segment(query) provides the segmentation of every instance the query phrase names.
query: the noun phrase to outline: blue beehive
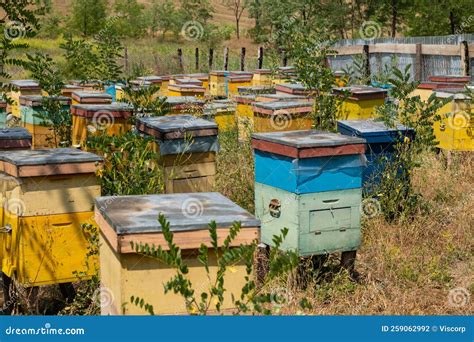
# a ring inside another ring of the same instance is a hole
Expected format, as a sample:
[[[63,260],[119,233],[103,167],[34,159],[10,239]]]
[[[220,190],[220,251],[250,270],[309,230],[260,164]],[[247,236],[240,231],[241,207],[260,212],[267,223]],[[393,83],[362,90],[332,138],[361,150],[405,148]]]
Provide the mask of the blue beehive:
[[[344,135],[363,138],[367,140],[367,148],[366,152],[367,164],[363,174],[363,182],[366,187],[371,187],[377,184],[380,180],[380,176],[387,162],[392,160],[396,145],[406,137],[414,138],[414,131],[400,124],[392,128],[386,126],[382,121],[378,121],[373,118],[368,120],[352,120],[338,121],[338,131]]]

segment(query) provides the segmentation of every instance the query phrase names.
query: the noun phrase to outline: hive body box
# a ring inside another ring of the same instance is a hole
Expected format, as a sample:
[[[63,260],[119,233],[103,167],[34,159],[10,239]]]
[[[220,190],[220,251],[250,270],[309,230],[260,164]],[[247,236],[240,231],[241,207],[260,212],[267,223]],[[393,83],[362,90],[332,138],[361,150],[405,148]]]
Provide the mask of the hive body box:
[[[249,139],[251,134],[254,130],[254,118],[253,105],[255,101],[256,97],[255,95],[239,95],[234,97],[234,101],[236,102],[236,112],[238,131],[239,140],[243,141]]]
[[[174,75],[170,80],[170,82],[175,84],[186,83],[193,83],[200,86],[205,88],[206,90],[206,94],[209,90],[209,75],[206,73],[192,73],[190,74],[182,74]]]
[[[7,102],[2,98],[0,98],[0,128],[2,128],[6,127],[7,123]]]
[[[234,129],[236,125],[236,106],[229,102],[227,103],[209,103],[204,106],[204,112],[203,117],[207,120],[216,122],[218,127],[219,131],[228,131]]]
[[[73,92],[79,92],[84,91],[84,88],[80,86],[76,85],[68,84],[64,86],[61,92],[62,95],[72,99],[72,96]]]
[[[243,87],[245,86],[238,87],[238,96],[243,95],[260,95],[271,94],[275,94],[276,92],[275,88],[271,86],[255,85],[248,87]]]
[[[248,87],[252,86],[252,75],[251,73],[241,72],[233,72],[228,76],[226,78],[226,91],[227,89],[226,96],[228,97],[230,96],[239,94],[239,87]]]
[[[209,74],[209,91],[211,96],[220,97],[227,97],[227,93],[226,77],[231,74],[229,73],[231,72],[219,70],[221,71],[211,71]]]
[[[301,83],[284,83],[282,84],[276,84],[275,88],[277,92],[278,93],[307,96],[310,94],[310,90],[306,89]]]
[[[178,115],[173,116],[142,118],[137,121],[137,129],[142,133],[155,138],[155,148],[160,156],[160,164],[164,167],[165,187],[166,193],[201,192],[211,191],[215,183],[216,171],[216,152],[220,149],[217,136],[218,128],[216,123],[188,115]]]
[[[289,228],[288,235],[282,245],[282,249],[296,251],[302,256],[325,254],[340,251],[344,252],[355,251],[360,244],[360,213],[363,160],[362,155],[365,151],[365,141],[359,138],[349,137],[331,133],[316,131],[292,131],[286,132],[253,134],[252,145],[255,151],[255,197],[256,215],[262,222],[261,238],[264,244],[273,245],[273,235],[279,235],[283,228]]]
[[[272,73],[270,69],[258,69],[253,72],[252,83],[255,86],[271,86],[272,84]]]
[[[91,105],[92,104],[103,105],[112,103],[112,95],[102,92],[79,91],[77,91],[72,93],[72,105],[83,104],[87,104]]]
[[[354,120],[338,121],[338,132],[344,135],[364,138],[367,142],[367,148],[366,152],[367,166],[364,170],[363,177],[363,182],[364,186],[368,191],[379,183],[380,177],[386,166],[393,158],[396,144],[402,142],[407,136],[410,140],[414,138],[414,132],[404,126],[399,124],[395,127],[391,128],[387,127],[383,122],[371,119],[367,120]]]
[[[387,90],[383,89],[366,86],[354,86],[350,87],[344,87],[334,88],[334,92],[336,95],[343,96],[344,92],[348,92],[348,96],[342,104],[338,117],[342,120],[355,120],[375,118],[377,116],[376,111],[376,107],[384,104],[387,94]]]
[[[81,279],[87,279],[95,272],[93,259],[87,259],[88,245],[87,237],[81,226],[84,222],[93,224],[93,207],[95,197],[100,196],[100,188],[95,175],[96,170],[102,162],[102,158],[89,153],[72,149],[34,150],[0,152],[0,181],[3,191],[3,207],[2,226],[11,228],[10,232],[0,234],[3,246],[2,257],[2,271],[7,277],[14,278],[25,287],[77,281],[79,277],[75,272],[82,274]]]
[[[117,136],[123,134],[131,129],[130,119],[133,114],[132,107],[123,103],[111,103],[113,104],[101,105],[93,105],[83,104],[73,105],[71,109],[72,117],[72,140],[73,146],[85,146],[88,135],[100,131],[105,131],[107,135],[111,136],[113,135]]]
[[[54,134],[52,130],[48,125],[48,121],[43,118],[48,114],[43,107],[44,96],[20,96],[20,108],[22,125],[32,134],[33,149],[37,149],[55,147]],[[70,98],[63,96],[49,98],[55,101],[61,102],[61,110],[66,112],[69,114],[71,102]]]
[[[17,127],[11,128],[4,128],[0,129],[0,151],[23,150],[27,149],[31,149],[32,145],[32,135],[25,128]]]
[[[286,66],[288,67],[278,67],[277,71],[272,80],[272,84],[275,85],[289,83],[295,78],[295,68],[291,66]]]
[[[443,106],[438,112],[441,117],[441,121],[434,122],[434,131],[436,138],[439,142],[439,148],[449,151],[474,151],[474,109],[469,97],[462,93],[464,89],[446,89],[435,93],[437,97],[443,99],[452,98],[452,100]]]
[[[166,98],[166,103],[169,108],[169,111],[167,115],[176,115],[187,114],[202,113],[205,102],[201,99],[199,99],[193,96],[171,96]]]
[[[183,297],[171,293],[165,294],[162,285],[175,275],[176,271],[160,261],[139,256],[131,248],[131,242],[160,246],[166,250],[167,246],[157,219],[161,212],[169,222],[175,244],[182,250],[182,254],[189,269],[188,278],[196,289],[207,289],[211,286],[204,267],[198,260],[198,249],[202,243],[211,248],[209,260],[210,265],[209,270],[212,282],[216,274],[217,268],[215,255],[210,244],[208,225],[212,219],[217,223],[219,246],[228,234],[230,228],[235,221],[241,222],[241,229],[231,247],[248,244],[259,238],[259,220],[220,194],[216,193],[201,193],[199,194],[183,194],[113,197],[101,197],[96,200],[96,220],[100,227],[102,240],[100,253],[101,265],[101,284],[110,291],[114,299],[110,304],[101,308],[102,314],[125,314],[129,315],[146,314],[144,310],[130,303],[130,296],[139,296],[153,306],[155,314],[188,314]],[[227,270],[224,282],[226,290],[222,310],[233,310],[231,295],[238,299],[245,282],[245,265],[241,262],[232,266],[232,270]],[[187,213],[193,204],[199,206],[199,214]]]
[[[313,101],[309,97],[302,95],[295,95],[283,93],[279,93],[277,94],[261,94],[257,95],[256,100],[256,102],[273,102],[277,101],[284,102],[292,102],[296,101],[301,102],[309,102]]]
[[[418,85],[417,89],[414,90],[411,95],[414,96],[420,96],[421,101],[427,101],[434,91],[441,91],[444,89],[451,89],[458,88],[461,92],[464,88],[464,83],[455,83],[433,82],[423,82]]]
[[[20,96],[31,95],[37,95],[42,96],[42,91],[39,85],[36,81],[30,80],[11,80],[10,83],[14,89],[9,94],[9,96],[13,102],[12,104],[7,106],[7,111],[13,114],[16,118],[21,118],[20,105]]]
[[[205,93],[205,88],[201,86],[193,84],[187,84],[181,83],[183,84],[172,84],[168,85],[168,96],[172,97],[173,96],[188,96],[203,97]]]
[[[311,115],[313,108],[311,104],[309,103],[293,101],[285,102],[276,101],[274,102],[255,102],[252,107],[254,118],[254,132],[271,132],[280,131],[303,130],[311,129],[313,122]]]
[[[79,87],[85,92],[89,92],[102,93],[104,92],[104,87],[100,82],[96,81],[91,81],[75,80],[71,80],[70,83],[71,85]]]

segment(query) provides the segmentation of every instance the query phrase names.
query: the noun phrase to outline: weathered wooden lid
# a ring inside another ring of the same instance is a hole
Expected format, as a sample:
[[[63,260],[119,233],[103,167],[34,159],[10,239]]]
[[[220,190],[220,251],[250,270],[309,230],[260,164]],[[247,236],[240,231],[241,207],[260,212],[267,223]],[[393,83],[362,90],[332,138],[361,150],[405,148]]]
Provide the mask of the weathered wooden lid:
[[[297,101],[286,101],[288,102],[280,101],[270,101],[265,102],[253,102],[253,109],[254,113],[266,114],[268,115],[291,114],[308,113],[312,112],[313,108],[311,103],[307,102]]]
[[[215,193],[192,193],[136,196],[102,197],[96,198],[96,208],[118,235],[148,233],[161,233],[162,229],[157,219],[161,212],[170,223],[171,232],[200,230],[207,230],[209,223],[214,220],[219,228],[230,228],[235,221],[240,222],[243,228],[260,226],[260,221],[248,212],[221,194]]]
[[[63,96],[46,96],[44,97],[40,95],[23,95],[25,96],[20,96],[19,101],[20,105],[33,107],[42,106],[43,102],[43,99],[47,98],[59,102],[64,106],[67,106],[71,104],[71,99],[67,97]]]
[[[137,129],[141,132],[154,137],[159,140],[163,140],[182,139],[186,136],[200,137],[209,136],[217,136],[218,132],[218,127],[216,123],[190,115],[171,115],[173,116],[150,117],[138,119],[137,125]]]
[[[64,85],[63,90],[62,88],[61,92],[64,96],[64,94],[72,95],[72,93],[76,91],[80,91],[84,89],[82,86],[73,85],[71,84],[66,84],[68,85]]]
[[[108,104],[112,103],[112,97],[110,94],[103,92],[92,92],[80,91],[76,91],[72,93],[72,98],[77,101],[81,103],[102,104]]]
[[[182,91],[199,93],[203,93],[205,92],[205,88],[197,85],[191,84],[171,84],[169,85],[168,86],[168,90],[178,91]]]
[[[103,115],[104,119],[107,117],[112,118],[130,118],[133,114],[133,107],[128,104],[119,102],[115,102],[110,104],[76,104],[71,106],[71,113],[76,116],[91,118],[99,115]]]
[[[39,85],[39,83],[34,80],[31,80],[27,79],[25,80],[11,80],[10,83],[12,86],[20,90],[39,90],[41,89]]]
[[[234,83],[249,82],[251,81],[253,76],[252,74],[248,75],[249,74],[235,75],[232,74],[226,77],[227,81],[227,82]]]
[[[209,103],[204,106],[204,114],[207,115],[214,115],[218,113],[227,112],[235,112],[236,108],[235,104],[229,103],[217,103],[213,102],[215,103]]]
[[[337,87],[333,88],[333,93],[338,95],[342,95],[348,93],[350,99],[358,100],[381,99],[386,97],[388,91],[385,89],[367,86],[350,86],[346,87]]]
[[[468,95],[464,93],[464,88],[446,88],[448,89],[443,89],[434,91],[435,94],[437,98],[445,99],[450,98],[454,100],[468,100],[472,99]]]
[[[472,80],[470,76],[452,75],[434,75],[429,77],[429,81],[433,82],[454,83],[464,83],[462,84],[468,83]]]
[[[212,72],[211,70],[209,74],[215,76],[225,76],[230,75],[230,72],[225,70],[213,70]]]
[[[183,77],[181,78],[175,78],[174,81],[179,85],[194,85],[200,87],[202,87],[203,82],[201,80],[194,78],[187,78]]]
[[[400,134],[404,134],[409,131],[414,132],[405,126],[398,123],[397,122],[396,127],[389,127],[382,121],[374,119],[370,119],[368,120],[342,120],[337,122],[339,131],[345,134],[347,133],[355,137],[360,137],[366,139],[371,143],[386,143],[391,142],[400,137]]]
[[[27,177],[69,174],[94,173],[103,160],[102,158],[94,154],[76,149],[64,148],[51,148],[53,149],[35,150],[7,151],[0,152],[0,171],[15,177]]]
[[[439,82],[423,82],[419,84],[417,88],[420,89],[436,89],[455,88],[464,88],[465,84],[461,83],[457,83]]]
[[[256,69],[252,72],[255,74],[261,74],[266,75],[271,74],[271,69]]]
[[[137,77],[137,80],[140,81],[149,82],[153,84],[160,83],[164,80],[165,76],[147,75],[149,76],[145,76]],[[166,80],[169,80],[169,77],[167,77]]]
[[[292,131],[265,133],[256,133],[252,135],[252,145],[254,149],[295,158],[306,158],[339,155],[360,154],[365,152],[365,140],[361,138],[326,132],[315,130],[305,130],[301,131]]]
[[[173,75],[173,78],[188,78],[197,80],[206,81],[208,80],[209,76],[207,73],[191,73],[187,74],[177,74]]]
[[[182,106],[202,106],[205,104],[205,100],[199,99],[193,96],[170,96],[166,98],[166,103],[173,108],[179,107]]]
[[[238,95],[233,97],[234,100],[239,104],[250,104],[254,103],[256,99],[256,95],[252,94],[248,94],[250,95]]]
[[[292,94],[303,95],[308,95],[310,92],[310,90],[306,89],[304,85],[300,83],[282,83],[284,84],[279,84],[275,85],[276,91],[281,92]]]
[[[266,86],[251,86],[247,87],[243,86],[239,86],[241,87],[238,87],[238,93],[243,95],[248,94],[275,94],[276,91],[274,87]]]
[[[79,86],[83,88],[99,88],[101,87],[101,83],[98,81],[93,81],[75,80],[70,80],[69,83],[75,86]]]
[[[280,101],[289,101],[304,100],[311,101],[311,99],[306,96],[302,95],[298,95],[283,93],[279,93],[277,94],[264,94],[258,95],[257,100],[263,99],[264,100],[269,99],[267,100]]]
[[[13,128],[6,128],[0,129],[0,149],[3,150],[28,149],[31,148],[32,142],[32,136],[27,129],[19,127]]]

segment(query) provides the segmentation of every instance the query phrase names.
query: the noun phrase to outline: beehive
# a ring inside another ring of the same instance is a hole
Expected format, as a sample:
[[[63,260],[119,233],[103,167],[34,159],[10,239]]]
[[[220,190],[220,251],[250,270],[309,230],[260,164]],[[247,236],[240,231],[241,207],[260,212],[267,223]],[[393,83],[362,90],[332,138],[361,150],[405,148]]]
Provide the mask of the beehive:
[[[229,76],[226,77],[226,89],[227,91],[226,96],[228,97],[230,96],[239,94],[238,88],[241,87],[248,87],[252,85],[252,74],[243,72],[241,73],[232,72]]]
[[[454,83],[467,84],[472,81],[470,76],[452,75],[434,75],[429,77],[429,81],[433,82],[444,83]]]
[[[97,132],[101,132],[105,131],[107,135],[113,135],[117,136],[123,134],[132,128],[130,120],[133,114],[133,108],[125,103],[113,103],[111,104],[98,105],[82,104],[72,105],[71,109],[72,117],[72,140],[73,146],[85,146],[88,135]]]
[[[217,124],[220,131],[226,131],[233,130],[236,126],[236,106],[230,102],[224,103],[215,102],[204,105],[203,118],[208,120],[213,121]]]
[[[231,73],[227,71],[219,70],[221,71],[211,71],[209,74],[209,92],[211,96],[220,97],[227,97],[228,92],[227,90],[227,86],[226,77]]]
[[[295,68],[291,66],[286,66],[288,67],[279,67],[276,71],[275,75],[273,75],[272,84],[274,85],[288,83],[292,82],[295,78],[296,72]]]
[[[96,200],[96,219],[101,229],[101,283],[113,300],[101,307],[102,315],[144,315],[146,311],[130,303],[130,296],[140,297],[153,306],[155,315],[188,314],[183,297],[172,293],[165,294],[162,284],[170,280],[177,273],[171,267],[155,259],[145,258],[135,253],[130,243],[160,246],[166,250],[167,246],[157,218],[161,212],[169,222],[175,244],[182,250],[182,256],[189,268],[189,272],[186,276],[192,283],[195,289],[208,289],[214,280],[217,272],[216,256],[209,239],[208,225],[213,219],[218,227],[217,232],[220,248],[234,221],[240,222],[242,228],[230,247],[250,244],[259,238],[259,221],[253,216],[219,193],[202,193],[200,194],[182,194],[112,197],[101,197]],[[243,262],[238,262],[227,269],[224,280],[225,293],[222,310],[229,311],[233,310],[232,296],[238,299],[245,283],[246,270]],[[198,259],[198,250],[202,243],[209,247],[209,280],[205,269]],[[193,208],[197,209],[197,213],[193,214]]]
[[[256,100],[256,102],[272,102],[276,101],[285,102],[292,102],[296,101],[300,102],[310,102],[313,100],[312,99],[306,96],[302,95],[295,95],[283,93],[280,93],[276,94],[263,94],[257,95]]]
[[[77,91],[72,93],[72,104],[75,105],[79,104],[100,105],[106,105],[112,103],[112,97],[110,94],[102,92]]]
[[[195,79],[183,76],[184,77],[178,77],[171,79],[175,82],[172,83],[175,84],[182,85],[180,84],[189,85],[193,85],[201,87],[203,87],[203,82],[200,80],[199,79]]]
[[[423,82],[418,85],[417,89],[414,90],[411,95],[414,96],[420,96],[421,101],[427,101],[434,91],[439,91],[445,89],[453,89],[457,88],[461,90],[464,89],[464,84],[460,83],[456,83],[434,82]]]
[[[443,99],[451,98],[452,100],[443,106],[437,113],[441,116],[441,120],[434,123],[434,131],[437,141],[439,141],[438,147],[444,150],[451,151],[474,151],[474,109],[472,105],[472,99],[467,95],[462,93],[463,89],[444,89],[441,91],[436,91],[435,94],[438,98]]]
[[[119,83],[114,83],[110,84],[107,84],[105,87],[105,93],[109,94],[112,98],[112,102],[115,102],[120,100],[124,98],[123,84]]]
[[[0,128],[3,128],[7,126],[7,104],[6,100],[2,97],[0,97]]]
[[[205,88],[197,85],[191,84],[169,84],[168,87],[168,95],[169,97],[176,96],[185,96],[204,97],[205,92]]]
[[[32,135],[32,144],[33,149],[38,149],[52,147],[56,147],[58,142],[54,140],[59,137],[55,137],[51,127],[52,123],[45,118],[48,114],[45,108],[43,108],[43,100],[46,98],[42,96],[20,96],[20,102],[21,122],[22,126],[28,130]],[[69,115],[71,99],[62,95],[57,97],[49,97],[49,99],[60,102],[61,110],[66,112]]]
[[[286,94],[299,95],[307,96],[309,95],[311,91],[305,88],[305,86],[300,83],[284,83],[282,84],[277,84],[275,87],[277,93],[282,93]]]
[[[311,129],[313,122],[311,115],[313,108],[311,103],[305,102],[291,101],[289,102],[255,102],[252,108],[254,116],[254,132],[261,132],[286,131],[299,130],[304,130]]]
[[[83,91],[88,92],[98,92],[100,93],[104,91],[104,88],[102,83],[98,81],[91,81],[75,80],[71,80],[70,83],[71,85],[81,87]]]
[[[334,72],[335,78],[335,82],[336,86],[341,87],[342,87],[346,86],[348,82],[348,78],[345,72],[341,70],[338,70]]]
[[[62,96],[65,96],[72,99],[72,94],[73,92],[84,91],[84,89],[83,87],[70,84],[66,84],[68,85],[64,85],[63,89],[61,91]]]
[[[137,130],[144,134],[155,138],[155,149],[160,156],[160,164],[164,167],[165,189],[167,193],[200,192],[211,191],[215,183],[216,167],[216,154],[219,150],[218,133],[218,127],[216,123],[189,115],[177,115],[173,116],[142,118],[137,121]]]
[[[8,95],[11,100],[12,100],[12,104],[7,106],[7,112],[12,113],[16,118],[21,118],[20,107],[20,96],[31,95],[42,95],[42,91],[39,85],[36,81],[32,80],[13,80],[9,82],[13,89]]]
[[[255,153],[255,198],[256,216],[262,221],[261,234],[262,242],[268,245],[273,245],[273,235],[279,235],[283,228],[288,228],[289,232],[281,247],[284,250],[293,250],[304,256],[323,254],[341,251],[347,252],[356,250],[360,244],[360,212],[362,175],[364,163],[365,142],[363,139],[324,132],[312,130],[254,134],[251,142]]]
[[[4,128],[0,129],[0,151],[20,150],[27,149],[31,149],[32,143],[32,136],[25,128],[17,127],[13,127],[11,128]]]
[[[250,138],[250,134],[254,131],[254,120],[253,103],[255,102],[256,96],[254,95],[239,95],[234,97],[234,101],[236,102],[236,111],[239,141],[247,140]]]
[[[73,149],[46,149],[0,152],[0,181],[2,188],[3,215],[1,219],[8,232],[0,234],[3,248],[2,257],[2,270],[5,275],[16,280],[25,287],[71,282],[89,278],[95,272],[93,260],[88,260],[87,254],[89,245],[86,234],[80,226],[84,223],[93,223],[93,207],[95,197],[100,196],[100,186],[94,174],[102,162],[102,158],[89,153]]]
[[[202,82],[202,85],[200,85],[206,89],[206,93],[209,92],[209,74],[205,73],[193,73],[191,74],[185,74],[184,76],[191,79],[198,80]]]
[[[379,182],[382,174],[388,163],[392,161],[396,152],[396,145],[405,141],[405,138],[409,138],[408,142],[414,138],[414,131],[398,123],[395,127],[387,127],[382,121],[370,120],[352,120],[338,121],[338,132],[344,135],[364,138],[367,142],[367,148],[366,152],[367,166],[364,170],[363,175],[363,182],[364,186],[369,192],[376,187]]]
[[[376,111],[376,107],[384,104],[387,94],[387,90],[383,89],[366,86],[351,86],[349,87],[344,87],[334,88],[333,92],[337,96],[346,97],[339,111],[338,118],[342,120],[351,120],[368,119],[377,117]]]
[[[202,114],[205,102],[201,99],[199,99],[193,96],[171,96],[166,98],[166,103],[169,109],[169,113],[166,115],[196,114],[194,113]]]
[[[257,69],[253,71],[252,84],[255,86],[271,86],[272,84],[272,71],[269,69]]]
[[[252,95],[271,94],[275,94],[276,91],[274,87],[270,86],[258,85],[257,86],[253,85],[255,86],[243,87],[238,87],[238,95]]]

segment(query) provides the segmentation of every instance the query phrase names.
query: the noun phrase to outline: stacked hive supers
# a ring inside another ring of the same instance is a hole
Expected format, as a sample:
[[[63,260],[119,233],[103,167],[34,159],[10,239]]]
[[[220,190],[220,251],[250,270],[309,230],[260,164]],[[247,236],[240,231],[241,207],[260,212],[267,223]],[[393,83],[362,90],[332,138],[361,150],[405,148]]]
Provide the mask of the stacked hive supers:
[[[254,102],[252,108],[254,117],[253,124],[255,132],[269,132],[280,131],[303,130],[311,129],[313,122],[311,115],[313,108],[312,104],[308,102],[291,101],[287,102],[277,101],[272,102]]]
[[[282,228],[288,228],[289,232],[281,247],[285,250],[294,250],[302,256],[308,256],[324,254],[340,251],[352,254],[359,247],[361,239],[360,226],[360,215],[362,176],[364,162],[365,140],[331,133],[310,130],[253,134],[252,140],[255,156],[255,198],[256,216],[262,221],[261,238],[266,245],[273,245],[273,236],[281,234]]]
[[[345,99],[340,109],[338,116],[339,119],[344,120],[353,120],[368,119],[376,117],[376,107],[384,104],[387,94],[387,90],[383,89],[366,86],[351,86],[349,87],[342,87],[334,88],[333,92],[335,95]]]
[[[203,109],[203,116],[206,120],[213,121],[217,124],[220,131],[229,131],[235,128],[236,122],[235,115],[236,117],[236,107],[232,103],[228,101],[222,100],[222,102],[216,101],[212,103],[206,104]]]
[[[182,251],[181,255],[189,267],[189,272],[186,276],[192,283],[194,288],[208,289],[215,280],[218,267],[215,254],[211,244],[208,225],[212,220],[216,222],[219,247],[227,236],[230,228],[235,221],[241,222],[241,230],[230,247],[235,247],[251,243],[259,238],[259,221],[246,211],[219,193],[202,193],[198,194],[182,194],[112,197],[101,197],[96,200],[96,220],[101,232],[100,256],[101,262],[101,284],[109,291],[108,295],[114,299],[102,306],[102,314],[146,314],[145,310],[130,303],[131,296],[143,298],[154,307],[154,314],[184,314],[188,312],[181,295],[170,293],[165,295],[162,284],[170,280],[176,273],[174,269],[164,263],[152,258],[145,258],[136,253],[130,243],[159,246],[166,250],[168,245],[163,236],[162,229],[157,220],[158,214],[163,214],[170,224],[170,228],[173,233],[173,241]],[[232,265],[232,271],[226,272],[224,300],[222,310],[234,308],[231,297],[238,298],[245,284],[246,268],[244,261]],[[198,259],[198,250],[202,244],[209,247],[209,279],[203,264]]]
[[[34,96],[31,95],[27,96],[20,96],[20,102],[21,124],[32,134],[33,142],[33,149],[36,149],[52,147],[56,147],[58,142],[54,140],[60,137],[55,137],[51,127],[52,123],[49,119],[49,114],[44,107],[44,101],[47,100],[57,102],[59,102],[60,110],[66,113],[65,116],[70,115],[69,110],[70,112],[71,99],[64,96],[52,97]],[[60,113],[56,113],[57,116]]]
[[[7,106],[7,112],[12,113],[15,117],[19,118],[21,117],[20,108],[20,96],[31,95],[42,95],[42,91],[39,85],[36,81],[32,80],[13,80],[9,82],[14,89],[8,94],[13,103]]]
[[[166,98],[166,104],[169,110],[168,115],[193,114],[197,113],[202,114],[205,102],[201,99],[191,96],[172,96]]]
[[[102,162],[101,158],[90,153],[72,149],[47,149],[0,152],[0,177],[3,204],[2,227],[8,227],[0,235],[3,248],[1,255],[2,271],[7,277],[16,279],[24,287],[70,282],[85,279],[95,273],[94,260],[88,260],[87,255],[89,245],[86,232],[80,226],[85,223],[93,223],[93,211],[94,199],[102,193],[95,174]]]
[[[142,118],[137,121],[137,128],[141,133],[155,138],[155,148],[160,156],[159,162],[164,168],[165,187],[166,193],[201,192],[211,191],[215,183],[216,167],[216,154],[219,149],[217,124],[206,120],[188,115],[178,115],[173,116]]]

